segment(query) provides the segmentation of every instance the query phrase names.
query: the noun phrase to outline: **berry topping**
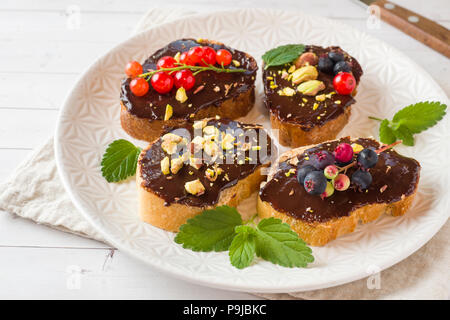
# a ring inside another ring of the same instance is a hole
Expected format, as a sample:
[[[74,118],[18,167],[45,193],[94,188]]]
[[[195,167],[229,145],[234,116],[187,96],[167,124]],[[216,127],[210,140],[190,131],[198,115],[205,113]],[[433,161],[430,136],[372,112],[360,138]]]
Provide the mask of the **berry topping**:
[[[147,93],[149,89],[149,85],[147,81],[145,79],[141,78],[136,78],[132,80],[131,79],[130,85],[129,83],[130,89],[135,96],[143,96]]]
[[[219,65],[226,66],[230,64],[232,60],[232,55],[228,50],[224,49],[221,49],[217,51],[216,56],[216,61]]]
[[[190,70],[186,69],[185,69],[177,71],[174,75],[174,85],[178,88],[182,87],[186,90],[190,90],[195,84],[195,78]]]
[[[198,65],[202,63],[203,55],[203,48],[199,46],[195,46],[195,47],[190,48],[187,54],[187,58],[189,61],[191,65]]]
[[[336,75],[333,80],[333,84],[334,88],[338,94],[347,95],[351,94],[355,88],[356,84],[356,81],[354,77],[351,73],[345,72],[341,72]]]
[[[141,64],[139,62],[135,61],[131,61],[126,65],[125,70],[125,72],[128,77],[133,78],[143,73],[143,68]]]
[[[329,58],[325,56],[326,57],[320,57],[318,63],[318,67],[317,65],[318,70],[322,72],[331,74],[333,71],[334,64],[332,60]]]
[[[325,190],[327,186],[327,180],[322,171],[314,171],[307,174],[304,180],[304,187],[307,193],[308,193],[312,195],[321,195]]]
[[[339,62],[344,60],[344,55],[342,53],[335,51],[331,51],[328,53],[328,57],[334,62]]]
[[[351,179],[353,183],[361,189],[363,190],[368,188],[372,182],[372,176],[368,171],[364,171],[359,169],[353,173]]]
[[[180,58],[180,63],[188,65],[195,65],[195,63],[192,63],[189,58],[188,56],[188,52],[183,52],[183,54],[182,52],[180,56],[179,60]]]
[[[326,184],[326,186],[325,191],[321,194],[321,198],[323,199],[327,197],[330,197],[334,192],[334,188],[332,183],[328,181]]]
[[[324,151],[320,151],[313,153],[310,157],[309,163],[317,169],[319,170],[323,170],[326,166],[334,164],[335,162],[334,156],[329,152],[325,150]]]
[[[351,72],[352,70],[352,69],[348,63],[344,61],[340,61],[336,63],[333,68],[333,72],[334,74],[338,74],[340,72]]]
[[[156,65],[158,70],[162,68],[173,68],[177,65],[175,65],[177,62],[173,57],[169,56],[165,56],[161,58],[160,58],[157,63]]]
[[[203,52],[202,56],[203,60],[201,64],[202,65],[214,65],[216,62],[216,52],[213,48],[206,46],[202,48]]]
[[[333,181],[333,183],[335,190],[340,191],[344,191],[348,189],[350,185],[350,180],[347,175],[343,174],[338,174],[336,178]]]
[[[168,73],[161,72],[157,72],[152,76],[151,81],[152,86],[158,93],[163,94],[170,92],[173,87],[174,83],[173,77],[167,74]]]
[[[316,168],[311,165],[304,165],[297,169],[297,179],[300,184],[303,185],[306,175],[311,172],[316,171]]]
[[[378,159],[378,154],[374,150],[367,148],[365,148],[358,154],[357,159],[358,164],[364,168],[367,169],[374,167],[377,163]]]
[[[325,177],[329,179],[333,179],[337,176],[339,171],[337,167],[334,165],[330,165],[326,167],[325,166],[324,173]]]
[[[334,152],[335,160],[340,163],[345,164],[349,162],[353,159],[353,149],[350,144],[345,143],[341,143],[335,148]]]

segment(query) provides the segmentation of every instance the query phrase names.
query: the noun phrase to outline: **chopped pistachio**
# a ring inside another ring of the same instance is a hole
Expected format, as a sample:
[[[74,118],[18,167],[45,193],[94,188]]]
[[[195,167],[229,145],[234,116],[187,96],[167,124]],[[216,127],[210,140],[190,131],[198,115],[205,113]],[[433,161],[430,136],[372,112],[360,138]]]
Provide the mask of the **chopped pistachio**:
[[[188,95],[187,97],[186,90],[182,87],[181,87],[177,89],[176,96],[175,96],[177,101],[180,101],[178,102],[183,103],[188,100]]]
[[[166,107],[164,119],[165,121],[169,120],[172,117],[173,113],[173,107],[169,104],[167,104]]]
[[[174,175],[175,174],[183,167],[183,159],[182,157],[178,157],[171,160],[171,171]]]
[[[175,60],[177,60],[175,61],[179,63],[180,62],[180,58],[181,54],[180,52],[177,52],[174,57]]]
[[[232,64],[233,63],[235,67],[239,67],[241,65],[239,61],[235,60],[232,60]]]
[[[205,189],[203,185],[200,181],[201,180],[198,179],[188,182],[185,183],[185,189],[187,192],[197,196],[202,195],[205,191]]]
[[[161,170],[164,175],[166,175],[170,173],[170,163],[169,156],[168,158],[167,156],[162,159],[160,164],[161,166]]]

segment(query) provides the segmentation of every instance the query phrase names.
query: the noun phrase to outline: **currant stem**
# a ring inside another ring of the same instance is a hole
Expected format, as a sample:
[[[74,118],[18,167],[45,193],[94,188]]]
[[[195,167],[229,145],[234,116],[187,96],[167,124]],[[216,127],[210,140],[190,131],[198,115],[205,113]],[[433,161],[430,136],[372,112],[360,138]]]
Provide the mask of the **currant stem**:
[[[375,150],[376,153],[379,154],[403,142],[401,141],[403,140],[399,140],[389,145],[387,145],[379,149]],[[357,163],[357,161],[353,161],[353,162],[343,167],[339,168],[338,172],[341,172],[346,170],[356,165]]]
[[[186,69],[190,69],[188,70],[194,71],[196,71],[192,74],[195,75],[203,71],[207,71],[209,70],[214,71],[220,73],[226,73],[245,72],[248,70],[244,69],[225,69],[222,65],[222,68],[219,68],[212,65],[202,66],[192,66],[184,64],[179,64],[179,66],[178,67],[168,68],[163,68],[145,73],[139,75],[138,77],[146,78],[147,82],[154,74],[158,72],[162,72],[166,71],[170,73],[181,70]]]
[[[374,120],[382,122],[384,120],[376,117],[370,116],[367,118]]]
[[[403,142],[402,140],[399,140],[389,145],[387,145],[377,150],[376,151],[377,155],[378,154],[397,145]]]

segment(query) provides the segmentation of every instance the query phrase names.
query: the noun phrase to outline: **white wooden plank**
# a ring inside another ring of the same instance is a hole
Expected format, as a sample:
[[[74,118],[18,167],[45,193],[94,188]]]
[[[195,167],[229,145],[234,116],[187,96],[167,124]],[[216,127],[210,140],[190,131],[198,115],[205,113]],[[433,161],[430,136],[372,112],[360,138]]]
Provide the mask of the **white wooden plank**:
[[[24,75],[19,73],[0,73],[0,87],[3,88],[0,92],[0,109],[4,108],[13,109],[17,108],[40,109],[52,109],[56,110],[60,108],[67,94],[73,86],[78,76],[77,74],[63,74],[53,73],[47,74],[33,73],[27,74],[24,78]]]
[[[44,142],[48,137],[52,136],[55,128],[58,111],[56,110],[32,110],[4,109],[0,109],[0,119],[2,119],[2,124],[0,127],[0,148],[32,148]]]
[[[30,247],[28,248],[39,247],[66,248],[112,248],[109,246],[100,242],[57,230],[44,225],[39,225],[30,220],[24,219],[6,212],[0,211],[0,247]]]
[[[255,296],[245,293],[231,292],[203,287],[185,282],[165,275],[117,251],[89,249],[8,248],[0,248],[1,263],[0,284],[0,299],[154,299],[256,299]]]
[[[35,12],[48,11],[66,12],[69,6],[74,5],[78,6],[82,12],[125,13],[142,13],[152,7],[186,7],[186,2],[182,0],[151,1],[145,0],[121,1],[101,0],[68,0],[62,1],[42,0],[38,1],[28,0],[23,0],[20,2],[13,0],[3,0],[0,4],[0,10],[21,11],[31,11]],[[281,1],[263,0],[224,0],[220,1],[198,0],[192,0],[188,3],[190,9],[202,10],[263,7],[261,8],[296,9],[300,9],[310,13],[327,16],[342,17],[364,17],[364,14],[352,0],[336,0],[332,1],[326,0],[285,0]],[[430,1],[414,0],[395,0],[393,2],[418,12],[432,19],[450,19],[447,11],[442,9],[448,8],[448,0],[434,0]]]
[[[83,13],[76,21],[72,16],[56,11],[42,11],[38,12],[34,11],[0,11],[0,39],[12,39],[25,41],[29,41],[34,39],[39,40],[79,41],[84,42],[116,42],[129,36],[134,25],[141,15],[140,13],[121,13],[114,14],[92,13]],[[110,28],[115,32],[109,32]]]

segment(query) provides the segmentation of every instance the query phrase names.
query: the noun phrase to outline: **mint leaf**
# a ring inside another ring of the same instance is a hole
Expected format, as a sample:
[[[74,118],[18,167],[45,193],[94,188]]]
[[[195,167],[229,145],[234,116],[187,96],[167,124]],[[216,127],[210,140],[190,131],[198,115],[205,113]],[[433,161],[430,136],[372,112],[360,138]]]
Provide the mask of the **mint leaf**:
[[[256,229],[256,254],[263,259],[282,266],[289,267],[306,267],[308,263],[313,262],[312,250],[307,246],[305,242],[298,237],[297,233],[291,230],[289,225],[276,218],[271,217],[271,218],[261,220]]]
[[[229,255],[231,264],[237,268],[242,269],[249,266],[253,260],[255,255],[255,237],[256,231],[252,227],[243,225],[244,226],[236,226],[235,230],[237,234],[234,238],[229,249]]]
[[[379,130],[380,141],[386,144],[391,144],[395,142],[396,141],[396,137],[394,133],[394,132],[389,125],[389,121],[386,119],[385,119],[381,122]]]
[[[402,143],[408,146],[414,146],[414,138],[408,127],[404,126],[405,125],[401,125],[397,127],[393,132],[398,138],[398,139],[402,140]]]
[[[411,134],[419,133],[433,126],[440,120],[441,120],[446,113],[445,111],[447,106],[438,102],[430,102],[421,102],[414,104],[408,106],[402,109],[395,114],[392,121],[393,127],[396,125],[400,125],[404,126],[408,129]]]
[[[445,116],[447,106],[439,102],[432,102],[426,101],[407,106],[396,113],[391,121],[371,116],[368,118],[381,122],[379,132],[381,142],[388,144],[394,143],[396,139],[402,140],[403,144],[409,146],[414,146],[414,134],[419,133],[433,126]]]
[[[270,50],[265,53],[262,57],[265,64],[265,69],[272,66],[277,66],[292,62],[294,60],[305,50],[305,46],[302,44],[290,44],[286,45],[283,45]]]
[[[125,139],[119,139],[111,143],[107,148],[103,156],[101,163],[102,168],[101,169],[103,177],[109,182],[117,182],[125,179],[130,176],[132,176],[136,173],[137,161],[141,151],[141,149]]]
[[[180,231],[175,238],[175,242],[183,245],[183,248],[188,248],[194,251],[226,251],[230,246],[235,235],[235,230],[236,226],[242,225],[242,218],[236,209],[228,206],[219,206],[214,209],[205,211],[191,219],[187,220],[187,223],[180,227]]]

